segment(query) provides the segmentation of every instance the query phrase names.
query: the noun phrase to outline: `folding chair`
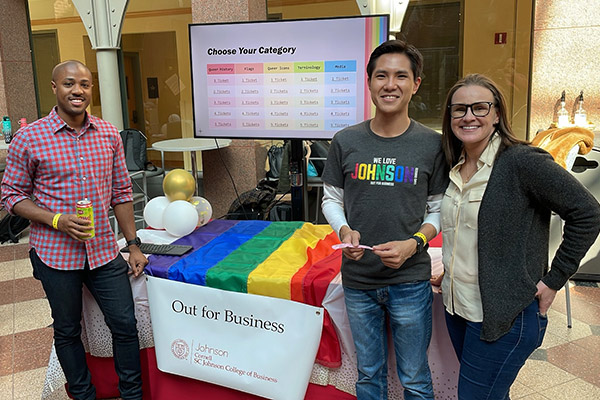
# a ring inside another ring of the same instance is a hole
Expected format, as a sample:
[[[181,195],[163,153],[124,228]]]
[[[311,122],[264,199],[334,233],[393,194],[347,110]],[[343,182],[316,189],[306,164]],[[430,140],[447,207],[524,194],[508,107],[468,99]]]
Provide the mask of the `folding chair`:
[[[123,143],[127,167],[132,181],[133,194],[134,220],[137,226],[140,221],[145,228],[145,222],[143,216],[143,211],[146,205],[149,200],[147,184],[147,178],[160,175],[164,175],[164,169],[155,167],[151,170],[147,168],[148,164],[146,155],[147,147],[146,149],[147,138],[141,131],[133,129],[127,129],[120,132]],[[114,216],[114,212],[110,214],[113,219],[113,230],[118,237],[119,229],[118,222]]]

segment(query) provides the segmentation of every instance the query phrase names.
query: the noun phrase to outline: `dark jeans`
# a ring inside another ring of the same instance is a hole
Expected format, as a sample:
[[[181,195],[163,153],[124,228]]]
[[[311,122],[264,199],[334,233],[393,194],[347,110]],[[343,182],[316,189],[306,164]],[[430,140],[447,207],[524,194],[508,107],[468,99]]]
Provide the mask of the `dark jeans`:
[[[91,376],[86,364],[85,351],[81,340],[82,284],[86,286],[97,302],[104,315],[107,324],[112,334],[115,369],[119,378],[119,388],[122,398],[127,400],[142,399],[142,384],[138,336],[131,289],[127,273],[129,267],[121,255],[102,267],[90,271],[87,261],[84,270],[59,270],[48,267],[40,259],[33,248],[30,253],[34,277],[41,281],[51,308],[53,320],[55,349],[69,386],[69,392],[78,400],[95,399],[96,393],[91,381]]]
[[[448,331],[460,364],[460,370],[458,386],[458,398],[462,400],[508,400],[511,386],[517,376],[519,371],[533,351],[541,345],[547,325],[547,318],[539,313],[537,298],[518,315],[511,330],[494,342],[487,342],[480,339],[482,323],[470,322],[457,315],[451,315],[445,312]]]

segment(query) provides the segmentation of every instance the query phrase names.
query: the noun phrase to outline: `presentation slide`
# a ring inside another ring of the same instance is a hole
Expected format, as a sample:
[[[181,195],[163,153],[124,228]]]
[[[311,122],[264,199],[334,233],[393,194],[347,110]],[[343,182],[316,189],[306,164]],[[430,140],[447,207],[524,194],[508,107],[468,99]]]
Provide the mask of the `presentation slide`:
[[[372,50],[386,39],[388,34],[388,16],[377,16],[285,21],[189,25],[195,132],[196,137],[331,139],[338,130],[372,117],[372,107],[366,81],[366,64]]]

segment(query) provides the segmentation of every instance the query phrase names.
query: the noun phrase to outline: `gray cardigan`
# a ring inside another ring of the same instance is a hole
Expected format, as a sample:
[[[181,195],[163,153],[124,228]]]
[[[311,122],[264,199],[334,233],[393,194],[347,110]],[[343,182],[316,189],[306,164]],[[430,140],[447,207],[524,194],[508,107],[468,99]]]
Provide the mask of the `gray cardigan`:
[[[509,331],[519,313],[534,300],[537,282],[541,279],[550,288],[559,290],[577,270],[581,260],[595,240],[600,230],[600,205],[584,186],[554,161],[548,153],[538,148],[522,145],[518,145],[507,148],[499,154],[496,160],[480,206],[478,222],[479,281],[483,310],[482,340],[494,341]],[[548,271],[549,222],[552,210],[565,221],[563,240]]]

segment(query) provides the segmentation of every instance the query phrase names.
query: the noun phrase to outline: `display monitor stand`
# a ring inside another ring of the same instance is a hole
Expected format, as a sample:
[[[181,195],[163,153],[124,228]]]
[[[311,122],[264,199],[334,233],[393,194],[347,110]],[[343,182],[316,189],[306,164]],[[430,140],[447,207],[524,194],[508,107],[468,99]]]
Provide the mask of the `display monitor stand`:
[[[306,173],[306,164],[304,160],[304,148],[302,139],[291,139],[291,149],[289,159],[292,208],[292,220],[297,221],[305,221],[304,208],[304,204],[307,200]]]

